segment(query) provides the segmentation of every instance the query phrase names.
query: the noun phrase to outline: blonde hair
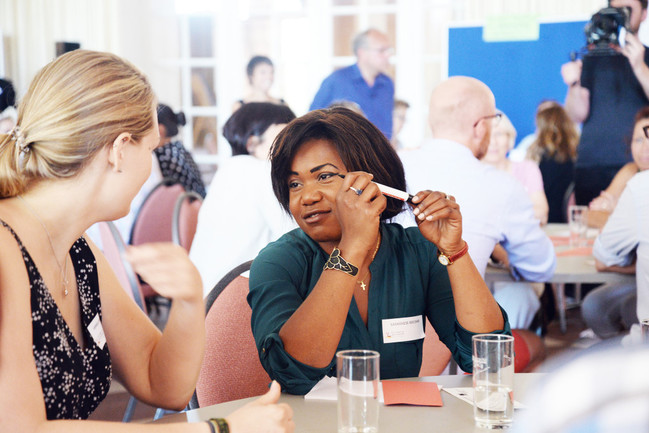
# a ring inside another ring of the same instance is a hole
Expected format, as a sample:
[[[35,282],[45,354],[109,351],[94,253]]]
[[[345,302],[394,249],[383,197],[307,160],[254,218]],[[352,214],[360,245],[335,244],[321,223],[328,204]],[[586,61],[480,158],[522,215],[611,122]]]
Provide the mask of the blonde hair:
[[[560,105],[554,105],[539,111],[536,116],[537,133],[537,137],[528,150],[527,157],[532,160],[539,162],[544,155],[549,157],[560,163],[575,159],[579,140],[579,133],[574,123],[570,118],[564,108]]]
[[[501,114],[501,118],[497,126],[493,128],[492,133],[498,129],[504,131],[508,136],[508,143],[510,150],[514,147],[517,135],[517,132],[513,124],[507,115],[503,111],[497,110]]]
[[[146,77],[130,63],[112,54],[82,50],[75,50],[61,56],[41,69],[32,81],[28,91],[20,103],[18,109],[17,127],[9,135],[0,135],[0,197],[10,197],[23,193],[33,183],[43,179],[69,178],[78,174],[102,148],[109,145],[123,132],[130,133],[133,141],[137,142],[153,128],[155,96]]]

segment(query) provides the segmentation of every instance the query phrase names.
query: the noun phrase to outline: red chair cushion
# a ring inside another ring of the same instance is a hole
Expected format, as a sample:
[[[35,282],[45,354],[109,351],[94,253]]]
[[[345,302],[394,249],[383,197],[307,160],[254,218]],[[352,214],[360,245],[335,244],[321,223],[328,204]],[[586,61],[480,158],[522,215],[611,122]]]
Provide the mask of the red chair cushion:
[[[261,365],[251,329],[251,310],[246,299],[248,292],[248,278],[238,276],[220,293],[206,316],[206,351],[196,388],[197,399],[200,407],[265,394],[271,379]]]
[[[519,372],[523,371],[530,361],[530,352],[528,346],[523,338],[516,330],[512,330],[512,334],[514,337],[515,366],[515,372]]]

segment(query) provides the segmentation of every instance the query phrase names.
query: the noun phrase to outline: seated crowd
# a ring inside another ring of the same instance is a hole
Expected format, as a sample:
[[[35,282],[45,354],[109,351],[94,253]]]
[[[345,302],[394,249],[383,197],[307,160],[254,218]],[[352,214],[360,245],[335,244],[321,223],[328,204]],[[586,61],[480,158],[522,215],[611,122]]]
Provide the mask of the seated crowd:
[[[381,379],[417,376],[421,370],[426,325],[431,327],[462,371],[472,372],[472,335],[483,333],[513,334],[517,343],[517,371],[529,370],[543,358],[543,342],[534,332],[543,286],[554,274],[557,256],[543,225],[563,221],[577,149],[578,130],[559,102],[540,103],[536,115],[537,128],[521,162],[508,158],[518,133],[486,84],[472,77],[451,77],[438,84],[431,94],[428,119],[433,138],[414,150],[396,137],[402,125],[392,126],[392,115],[403,120],[408,103],[381,96],[385,111],[368,103],[369,92],[352,104],[338,99],[342,82],[370,76],[381,89],[395,91],[385,72],[387,49],[385,35],[371,29],[353,41],[357,64],[327,78],[318,92],[311,111],[297,118],[283,99],[269,96],[274,70],[269,58],[256,55],[246,69],[252,91],[236,103],[223,131],[234,155],[220,165],[211,184],[206,188],[191,154],[176,139],[185,116],[158,102],[146,77],[130,63],[111,54],[79,50],[61,56],[38,72],[18,106],[15,124],[0,137],[0,316],[0,401],[4,407],[1,424],[11,431],[219,432],[294,431],[292,408],[278,402],[281,392],[304,395],[326,376],[336,376],[335,353],[345,349],[372,349],[381,353]],[[182,411],[193,395],[205,351],[204,297],[233,267],[252,259],[247,300],[252,311],[251,328],[261,364],[272,380],[267,394],[228,415],[205,422],[153,426],[84,421],[105,398],[114,375],[135,398],[154,406]],[[604,227],[593,248],[599,270],[637,272],[637,286],[602,286],[589,293],[584,302],[584,319],[601,338],[615,337],[649,315],[647,238],[649,143],[649,107],[636,114],[630,150],[633,158],[590,205],[593,225]],[[129,247],[125,256],[139,276],[160,295],[171,300],[166,324],[161,332],[127,296],[102,251],[86,232],[96,223],[127,218],[141,202],[142,186],[170,177],[204,197],[191,250],[165,242]],[[506,268],[516,281],[486,285],[484,277],[490,262]],[[389,327],[400,319],[409,318],[406,336],[394,338]],[[383,185],[411,194],[405,201],[383,193]]]

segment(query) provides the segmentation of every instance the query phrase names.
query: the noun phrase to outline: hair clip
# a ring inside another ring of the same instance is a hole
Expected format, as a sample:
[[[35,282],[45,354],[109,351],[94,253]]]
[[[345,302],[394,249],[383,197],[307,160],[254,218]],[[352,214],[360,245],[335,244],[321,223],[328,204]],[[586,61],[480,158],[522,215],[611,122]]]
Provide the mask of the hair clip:
[[[25,137],[19,125],[15,125],[11,132],[11,136],[12,136],[16,144],[16,146],[20,153],[27,152],[30,150],[29,144],[25,142]]]

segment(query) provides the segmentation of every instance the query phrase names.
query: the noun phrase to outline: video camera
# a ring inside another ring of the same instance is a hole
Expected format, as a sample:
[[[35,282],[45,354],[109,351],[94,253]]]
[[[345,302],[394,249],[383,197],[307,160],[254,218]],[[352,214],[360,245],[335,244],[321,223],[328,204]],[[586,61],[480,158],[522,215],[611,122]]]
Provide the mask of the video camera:
[[[585,27],[584,31],[586,35],[588,54],[593,55],[612,55],[617,53],[611,46],[624,46],[626,34],[629,30],[630,15],[631,11],[629,7],[616,8],[612,7],[606,7],[595,13]]]

